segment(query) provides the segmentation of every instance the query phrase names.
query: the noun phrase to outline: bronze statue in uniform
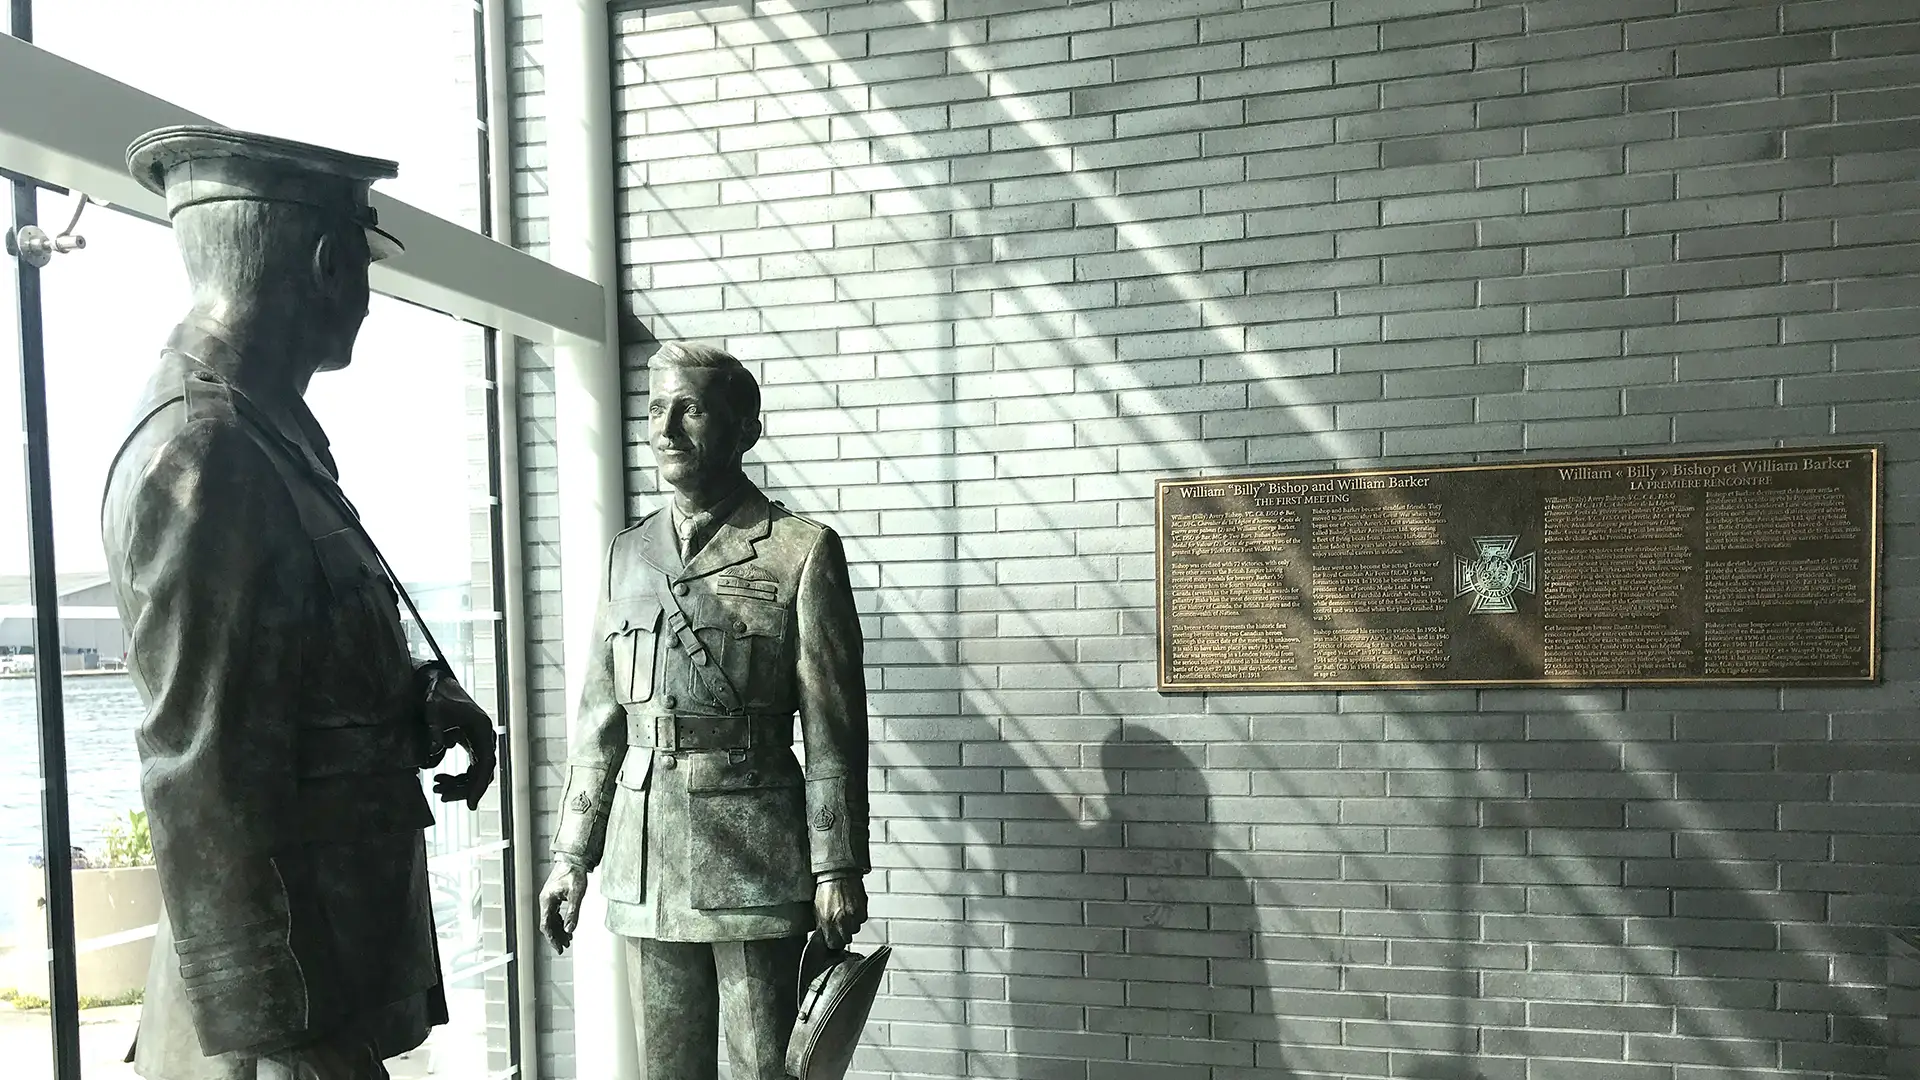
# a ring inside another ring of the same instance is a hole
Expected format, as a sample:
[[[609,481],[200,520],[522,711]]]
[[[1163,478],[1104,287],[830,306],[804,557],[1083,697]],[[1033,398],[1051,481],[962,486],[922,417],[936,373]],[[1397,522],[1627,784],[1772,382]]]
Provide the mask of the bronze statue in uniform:
[[[136,735],[164,907],[132,1062],[149,1080],[381,1080],[384,1060],[418,1046],[446,1015],[422,833],[434,820],[417,771],[438,764],[448,742],[464,746],[472,762],[464,775],[435,778],[440,799],[476,805],[493,778],[496,738],[490,719],[460,688],[443,662],[415,663],[407,644],[391,576],[339,488],[327,439],[302,399],[313,374],[346,366],[369,300],[368,264],[399,246],[378,228],[367,198],[372,180],[397,175],[394,163],[213,127],[151,131],[129,149],[129,168],[144,185],[165,195],[193,292],[192,308],[169,340],[109,476],[102,514],[103,538],[121,617],[130,634],[129,668],[148,711]]]
[[[649,375],[649,440],[672,499],[613,541],[554,849],[556,861],[541,898],[545,931],[558,949],[570,942],[589,873],[597,869],[610,929],[624,940],[648,1080],[714,1080],[722,1027],[734,1080],[784,1080],[803,944],[811,931],[831,950],[840,950],[866,917],[868,733],[861,630],[840,539],[831,529],[772,503],[742,472],[741,459],[761,434],[758,385],[735,357],[710,347],[673,343],[654,356]],[[805,764],[793,752],[796,712]]]

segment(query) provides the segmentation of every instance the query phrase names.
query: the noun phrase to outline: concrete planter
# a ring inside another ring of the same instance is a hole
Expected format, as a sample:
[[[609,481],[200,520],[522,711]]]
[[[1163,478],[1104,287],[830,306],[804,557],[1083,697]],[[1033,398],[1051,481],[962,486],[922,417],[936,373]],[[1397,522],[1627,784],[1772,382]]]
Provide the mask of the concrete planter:
[[[77,870],[73,872],[76,939],[81,942],[155,925],[161,910],[156,868],[146,867]],[[11,948],[0,961],[0,985],[40,997],[48,995],[47,942],[44,911],[45,897],[44,877],[36,870],[21,874],[12,891],[15,930]],[[153,944],[151,935],[121,944],[82,953],[77,958],[78,990],[83,997],[113,998],[144,988]]]

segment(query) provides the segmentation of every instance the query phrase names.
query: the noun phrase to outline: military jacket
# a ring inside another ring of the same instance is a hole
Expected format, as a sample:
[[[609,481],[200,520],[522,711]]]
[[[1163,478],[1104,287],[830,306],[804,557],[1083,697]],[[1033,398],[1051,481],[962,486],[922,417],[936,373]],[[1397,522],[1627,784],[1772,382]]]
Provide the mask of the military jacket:
[[[801,934],[813,928],[812,898],[817,881],[864,874],[868,869],[867,719],[861,631],[840,540],[832,530],[772,503],[749,482],[709,541],[684,565],[668,509],[657,510],[613,541],[607,571],[554,850],[558,856],[598,873],[612,931],[629,936],[689,941],[747,940]],[[793,751],[796,712],[804,765]]]
[[[392,592],[370,546],[326,487],[334,481],[324,437],[298,400],[272,411],[249,400],[213,369],[238,365],[222,341],[201,329],[177,329],[108,478],[101,525],[118,607],[130,635],[129,670],[148,710],[136,734],[164,913],[138,1032],[136,1069],[158,1080],[251,1080],[255,1056],[345,1028],[358,1028],[384,1057],[410,1050],[445,1016],[422,832],[434,819],[418,777],[425,735],[421,693]]]

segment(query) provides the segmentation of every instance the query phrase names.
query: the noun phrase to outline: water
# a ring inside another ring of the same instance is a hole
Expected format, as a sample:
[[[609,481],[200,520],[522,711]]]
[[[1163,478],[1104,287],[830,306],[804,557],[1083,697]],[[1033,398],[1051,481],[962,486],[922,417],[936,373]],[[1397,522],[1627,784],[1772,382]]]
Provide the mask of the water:
[[[134,735],[145,713],[129,674],[69,677],[62,681],[68,762],[71,841],[97,862],[104,858],[107,827],[126,822],[128,811],[141,809],[140,769]],[[4,897],[16,878],[42,850],[41,794],[36,695],[33,679],[0,678],[0,941],[11,935],[17,915]],[[485,891],[478,862],[468,860],[428,868],[442,931],[442,955],[452,968],[472,961],[479,953],[480,909]],[[477,833],[478,820],[463,808],[438,807],[436,825],[425,834],[430,856],[453,855],[484,841]],[[464,753],[455,749],[439,771],[457,772],[465,767]]]
[[[145,712],[129,674],[69,677],[63,683],[72,842],[97,861],[103,857],[106,827],[125,822],[128,811],[142,808],[139,786],[140,769],[133,735]],[[31,679],[0,679],[0,875],[9,875],[42,851],[40,763],[35,682]],[[0,904],[0,934],[10,929],[12,913]]]

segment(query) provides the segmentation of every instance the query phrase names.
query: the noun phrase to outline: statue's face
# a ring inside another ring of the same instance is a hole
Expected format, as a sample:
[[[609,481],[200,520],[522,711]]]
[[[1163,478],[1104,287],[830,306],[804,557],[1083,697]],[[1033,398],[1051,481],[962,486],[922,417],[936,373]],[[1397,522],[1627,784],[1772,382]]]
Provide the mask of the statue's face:
[[[733,416],[717,371],[663,364],[652,369],[649,376],[649,438],[663,482],[677,489],[702,489],[737,472],[745,447],[743,437],[745,427],[740,418]]]
[[[331,306],[334,317],[327,322],[338,331],[326,356],[321,363],[318,370],[331,371],[348,367],[352,358],[352,350],[360,328],[369,310],[370,298],[369,268],[370,254],[363,232],[356,228],[341,233],[338,254],[332,260],[332,279],[321,286],[324,302]]]

